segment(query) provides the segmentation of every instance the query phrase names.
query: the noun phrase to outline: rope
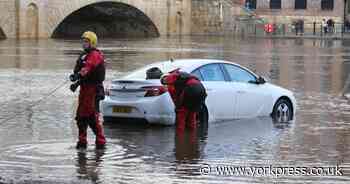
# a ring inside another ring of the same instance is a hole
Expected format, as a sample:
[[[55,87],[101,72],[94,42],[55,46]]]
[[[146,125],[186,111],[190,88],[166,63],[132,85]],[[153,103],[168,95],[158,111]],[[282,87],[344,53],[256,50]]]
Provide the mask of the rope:
[[[45,99],[51,96],[52,95],[61,88],[69,82],[69,80],[65,80],[64,82],[56,87],[47,94],[40,99],[38,100],[34,103],[28,106],[27,109],[30,108],[32,108],[38,105]],[[14,115],[2,120],[0,123],[1,124],[2,124],[8,121],[25,112],[27,111],[23,111],[21,112],[15,113]]]

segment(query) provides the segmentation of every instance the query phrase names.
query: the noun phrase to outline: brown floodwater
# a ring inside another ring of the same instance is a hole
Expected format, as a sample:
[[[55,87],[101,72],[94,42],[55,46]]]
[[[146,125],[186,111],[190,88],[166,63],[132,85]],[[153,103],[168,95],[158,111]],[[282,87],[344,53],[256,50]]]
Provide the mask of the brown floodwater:
[[[69,92],[69,86],[66,82],[81,48],[78,40],[0,40],[0,183],[100,183],[104,184],[117,183],[133,183],[137,184],[160,183],[342,183],[350,183],[350,109],[349,100],[341,95],[350,93],[345,87],[350,70],[350,40],[282,39],[247,39],[228,37],[210,37],[198,36],[145,39],[126,39],[100,40],[100,47],[105,53],[108,64],[108,80],[118,77],[132,70],[150,63],[171,58],[209,58],[230,60],[245,66],[266,77],[273,83],[284,87],[294,92],[298,102],[296,121],[285,124],[274,123],[270,117],[226,122],[209,123],[208,128],[200,128],[196,134],[187,133],[182,137],[175,136],[175,127],[168,127],[106,122],[104,128],[108,143],[106,150],[94,150],[94,137],[91,131],[88,132],[90,145],[86,151],[74,149],[77,138],[77,128],[73,120],[77,101],[77,94]],[[223,176],[213,172],[207,176],[199,171],[208,164],[212,167],[219,165],[262,167],[270,166],[279,167],[320,167],[337,166],[341,168],[342,176],[295,176],[289,175],[277,176]],[[61,87],[50,96],[45,98],[52,90]]]

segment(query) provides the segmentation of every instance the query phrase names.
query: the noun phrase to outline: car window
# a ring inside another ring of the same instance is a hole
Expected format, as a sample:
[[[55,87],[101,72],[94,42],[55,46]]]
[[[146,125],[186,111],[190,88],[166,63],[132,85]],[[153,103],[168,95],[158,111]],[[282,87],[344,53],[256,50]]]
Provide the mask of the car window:
[[[206,65],[202,67],[199,69],[204,81],[225,81],[224,75],[220,67],[220,65],[216,64],[209,64],[211,65]]]
[[[198,79],[202,81],[203,79],[199,70],[198,69],[192,72],[192,74],[198,78]]]
[[[228,73],[229,77],[230,77],[231,81],[242,82],[256,81],[256,79],[254,75],[253,75],[249,72],[237,66],[232,65],[228,64],[224,64],[224,67]]]

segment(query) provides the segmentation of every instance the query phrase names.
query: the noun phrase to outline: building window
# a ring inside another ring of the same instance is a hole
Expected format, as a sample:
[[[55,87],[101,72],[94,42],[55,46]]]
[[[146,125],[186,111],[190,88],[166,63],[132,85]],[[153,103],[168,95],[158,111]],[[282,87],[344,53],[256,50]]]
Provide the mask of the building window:
[[[270,0],[270,9],[281,9],[281,0]]]
[[[321,9],[324,10],[333,10],[334,6],[334,0],[321,0]]]
[[[251,9],[256,9],[256,0],[246,0],[246,4],[245,2],[246,6],[246,8]]]
[[[295,9],[306,9],[307,7],[307,0],[295,0]]]

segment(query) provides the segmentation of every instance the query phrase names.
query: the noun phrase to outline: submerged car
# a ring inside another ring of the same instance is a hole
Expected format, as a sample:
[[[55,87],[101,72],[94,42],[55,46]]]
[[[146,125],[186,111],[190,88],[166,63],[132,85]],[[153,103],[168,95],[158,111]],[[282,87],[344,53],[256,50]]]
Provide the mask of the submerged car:
[[[166,87],[162,85],[159,79],[146,79],[146,71],[151,68],[157,67],[164,73],[178,69],[182,71],[190,73],[196,76],[200,79],[204,86],[208,95],[204,105],[199,113],[200,120],[212,122],[246,118],[254,118],[264,116],[270,116],[279,122],[292,121],[295,117],[296,101],[292,92],[281,87],[266,82],[264,78],[257,75],[248,69],[235,63],[221,60],[203,59],[182,59],[180,60],[170,60],[151,64],[132,72],[121,78],[112,81],[110,85],[106,90],[107,97],[101,103],[101,111],[105,119],[118,118],[122,118],[143,120],[151,124],[159,124],[170,125],[175,124],[175,118],[174,105]]]

